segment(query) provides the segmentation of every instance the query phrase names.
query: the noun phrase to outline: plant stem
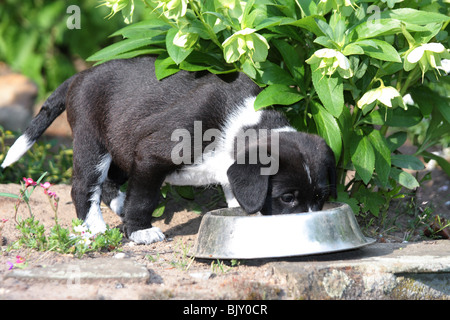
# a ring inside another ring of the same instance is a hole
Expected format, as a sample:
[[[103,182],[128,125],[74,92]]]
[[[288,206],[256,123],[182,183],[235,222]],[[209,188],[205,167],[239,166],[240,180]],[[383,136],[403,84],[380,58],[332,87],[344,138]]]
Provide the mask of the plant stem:
[[[222,50],[223,50],[222,44],[219,41],[216,35],[216,34],[208,23],[207,24],[203,17],[203,16],[196,6],[194,2],[192,1],[189,2],[189,3],[196,16],[197,16],[207,30],[208,34],[213,42]]]
[[[410,72],[407,78],[400,91],[400,95],[403,97],[406,93],[411,84],[418,80],[418,77],[416,80],[416,78],[419,73],[420,69],[417,67]]]
[[[380,133],[384,138],[386,135],[386,133],[389,128],[389,126],[385,124],[380,128]]]

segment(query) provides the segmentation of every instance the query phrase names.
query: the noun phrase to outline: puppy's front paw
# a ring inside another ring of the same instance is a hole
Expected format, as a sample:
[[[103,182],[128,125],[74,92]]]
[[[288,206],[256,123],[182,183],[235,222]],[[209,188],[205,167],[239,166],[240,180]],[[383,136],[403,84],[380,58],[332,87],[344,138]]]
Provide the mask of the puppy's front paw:
[[[165,239],[165,237],[161,230],[157,227],[152,227],[152,228],[141,230],[136,231],[132,232],[129,238],[131,240],[138,244],[150,244],[156,242],[161,241]]]

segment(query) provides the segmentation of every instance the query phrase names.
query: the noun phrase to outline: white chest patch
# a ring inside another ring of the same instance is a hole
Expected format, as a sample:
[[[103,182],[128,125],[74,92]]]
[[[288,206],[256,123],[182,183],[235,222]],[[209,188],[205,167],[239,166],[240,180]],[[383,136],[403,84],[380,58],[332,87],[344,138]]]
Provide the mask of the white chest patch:
[[[200,186],[214,184],[228,185],[229,183],[227,175],[227,171],[234,161],[233,155],[234,139],[240,130],[245,127],[255,125],[260,122],[261,112],[254,111],[254,106],[255,96],[244,100],[243,104],[235,109],[237,110],[232,113],[226,121],[224,127],[218,130],[219,134],[215,139],[215,148],[203,154],[201,160],[196,159],[194,164],[185,165],[179,170],[167,176],[165,182],[175,185],[185,185]]]

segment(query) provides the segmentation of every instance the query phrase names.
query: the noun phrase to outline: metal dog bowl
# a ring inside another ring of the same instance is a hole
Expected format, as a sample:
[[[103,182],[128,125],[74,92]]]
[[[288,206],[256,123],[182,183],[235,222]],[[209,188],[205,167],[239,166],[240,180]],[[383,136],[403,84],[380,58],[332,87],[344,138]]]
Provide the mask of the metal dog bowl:
[[[363,236],[350,207],[344,203],[327,203],[321,211],[304,213],[266,216],[260,215],[247,215],[241,208],[228,208],[215,210],[207,213],[202,219],[195,248],[195,257],[200,258],[227,259],[243,259],[297,256],[333,252],[359,248],[373,243],[375,240]]]

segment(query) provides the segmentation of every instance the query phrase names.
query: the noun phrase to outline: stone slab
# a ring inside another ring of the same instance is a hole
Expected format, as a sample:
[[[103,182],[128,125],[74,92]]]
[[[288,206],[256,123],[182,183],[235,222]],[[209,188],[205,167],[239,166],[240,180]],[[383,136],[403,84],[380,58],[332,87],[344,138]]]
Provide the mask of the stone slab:
[[[90,283],[98,281],[113,281],[123,283],[145,283],[149,280],[150,276],[149,272],[146,267],[128,259],[100,258],[95,259],[74,261],[73,263],[57,264],[41,268],[19,269],[15,269],[6,275],[6,278],[14,278],[19,280],[48,281],[80,283]]]
[[[405,244],[377,243],[361,249],[338,253],[297,258],[281,262],[273,262],[273,267],[277,276],[286,279],[290,293],[295,299],[450,299],[450,241],[446,240]]]

